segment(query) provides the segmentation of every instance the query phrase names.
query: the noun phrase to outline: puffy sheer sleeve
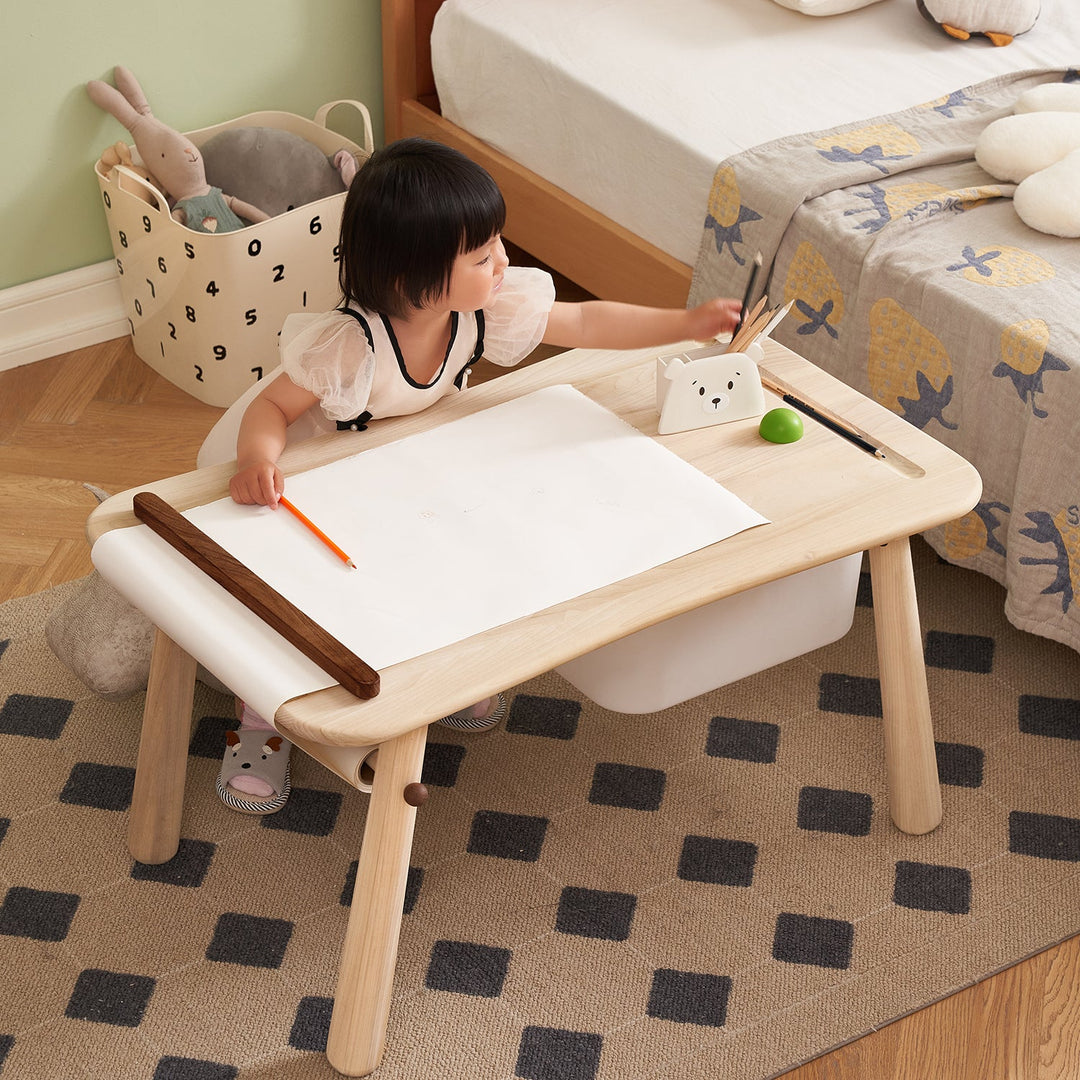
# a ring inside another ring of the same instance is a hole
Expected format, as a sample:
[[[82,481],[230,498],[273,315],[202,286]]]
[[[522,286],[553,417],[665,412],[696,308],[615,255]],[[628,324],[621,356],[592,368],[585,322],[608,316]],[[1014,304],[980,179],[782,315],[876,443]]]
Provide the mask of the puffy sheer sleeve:
[[[485,309],[484,358],[502,366],[512,366],[529,354],[541,341],[555,297],[554,283],[549,273],[534,267],[507,267],[504,273],[502,287]]]
[[[292,314],[285,319],[280,338],[280,352],[284,371],[293,382],[318,396],[322,411],[328,419],[336,421],[352,420],[363,412],[367,405],[374,377],[375,359],[361,323],[339,310],[321,314]]]

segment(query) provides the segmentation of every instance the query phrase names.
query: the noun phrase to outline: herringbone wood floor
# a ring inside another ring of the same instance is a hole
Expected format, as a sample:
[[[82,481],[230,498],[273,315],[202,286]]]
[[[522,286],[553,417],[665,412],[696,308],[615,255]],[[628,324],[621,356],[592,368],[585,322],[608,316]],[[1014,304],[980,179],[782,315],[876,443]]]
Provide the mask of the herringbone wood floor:
[[[222,410],[198,403],[150,370],[135,356],[128,339],[120,339],[0,373],[0,602],[39,591],[89,573],[91,565],[83,530],[96,499],[82,484],[89,482],[111,493],[193,468],[197,447]],[[1074,939],[788,1074],[785,1080],[1078,1080],[1080,1076],[1080,939]]]

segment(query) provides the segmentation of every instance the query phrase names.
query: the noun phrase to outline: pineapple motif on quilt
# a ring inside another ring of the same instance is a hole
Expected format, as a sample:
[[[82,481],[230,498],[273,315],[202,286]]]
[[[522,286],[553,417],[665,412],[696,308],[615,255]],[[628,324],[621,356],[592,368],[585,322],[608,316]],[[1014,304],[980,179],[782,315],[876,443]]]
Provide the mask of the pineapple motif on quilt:
[[[816,140],[815,145],[822,157],[829,161],[840,163],[863,162],[887,176],[892,170],[888,164],[910,158],[919,152],[921,148],[916,138],[899,126],[890,123],[862,127],[838,134],[833,133]]]
[[[1010,379],[1020,398],[1030,405],[1035,417],[1044,418],[1049,414],[1039,405],[1038,396],[1044,392],[1043,377],[1047,372],[1068,371],[1070,366],[1050,351],[1050,329],[1043,320],[1035,318],[1018,322],[1006,327],[1001,336],[1001,360],[993,370],[993,376]]]
[[[788,267],[783,286],[784,304],[794,301],[790,318],[801,320],[795,332],[804,336],[823,331],[833,339],[838,338],[838,329],[844,317],[844,297],[839,282],[821,254],[813,244],[803,240],[799,245]]]
[[[1062,612],[1067,612],[1080,590],[1080,506],[1073,504],[1052,513],[1045,511],[1029,511],[1026,515],[1032,526],[1020,530],[1020,534],[1048,548],[1046,554],[1038,556],[1021,556],[1019,560],[1022,565],[1051,567],[1055,572],[1055,577],[1042,591],[1044,595],[1061,595]]]
[[[761,215],[741,203],[741,197],[734,169],[729,166],[717,170],[710,193],[705,228],[710,229],[714,232],[717,251],[722,254],[726,246],[738,266],[745,265],[746,259],[735,250],[735,244],[743,244],[742,227],[744,223],[761,220]]]
[[[870,334],[868,361],[868,378],[873,396],[881,404],[902,416],[915,426],[924,429],[934,420],[950,431],[958,427],[944,415],[953,397],[953,374],[949,354],[940,340],[894,299],[884,298],[875,303],[869,312]]]
[[[974,558],[988,551],[1004,558],[1006,550],[1000,534],[1005,531],[1011,509],[1000,501],[979,502],[968,514],[947,523],[943,529],[944,541],[949,558],[958,561]]]

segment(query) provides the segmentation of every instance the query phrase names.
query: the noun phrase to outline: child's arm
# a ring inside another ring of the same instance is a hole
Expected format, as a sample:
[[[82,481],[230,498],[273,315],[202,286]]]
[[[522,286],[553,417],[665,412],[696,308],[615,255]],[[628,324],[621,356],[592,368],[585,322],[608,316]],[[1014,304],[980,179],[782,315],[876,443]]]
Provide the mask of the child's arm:
[[[551,310],[542,340],[548,344],[570,347],[625,349],[661,346],[689,339],[707,341],[725,332],[733,331],[739,320],[741,303],[738,299],[717,298],[691,309],[666,309],[604,301],[577,303],[556,302]]]
[[[276,464],[285,445],[287,426],[319,401],[316,395],[298,386],[283,374],[273,380],[251,403],[244,412],[237,439],[237,471],[230,481],[229,490],[234,501],[243,504],[260,504],[276,507],[284,486],[284,478]]]

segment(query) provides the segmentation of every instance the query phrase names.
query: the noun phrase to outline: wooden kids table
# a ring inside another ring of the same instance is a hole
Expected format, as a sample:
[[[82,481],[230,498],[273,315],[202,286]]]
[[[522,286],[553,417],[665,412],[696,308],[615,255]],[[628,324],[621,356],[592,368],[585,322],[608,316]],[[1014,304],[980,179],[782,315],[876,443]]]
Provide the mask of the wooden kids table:
[[[868,551],[873,590],[890,814],[898,829],[915,834],[929,832],[941,821],[941,804],[909,537],[969,512],[981,493],[977,471],[945,446],[778,344],[766,341],[763,380],[831,414],[887,452],[883,461],[809,418],[800,442],[778,446],[759,438],[756,419],[664,436],[664,443],[771,521],[631,578],[381,671],[381,694],[362,702],[338,685],[285,702],[273,720],[280,731],[319,761],[324,747],[380,746],[327,1044],[329,1063],[346,1075],[365,1076],[378,1066],[384,1046],[416,809],[426,793],[419,785],[428,723],[509,686],[514,686],[636,631],[726,597],[857,552]],[[289,448],[280,461],[286,475],[307,470],[556,384],[570,384],[647,435],[656,435],[655,350],[624,352],[574,350],[492,380],[416,415],[378,422],[362,434],[334,434]],[[130,819],[129,850],[140,863],[165,863],[178,849],[195,674],[198,660],[159,630],[155,640]],[[182,511],[224,497],[232,467],[228,463],[146,486]],[[135,526],[131,490],[103,502],[87,523],[91,543],[109,530]],[[773,392],[766,391],[766,408],[780,404]]]

